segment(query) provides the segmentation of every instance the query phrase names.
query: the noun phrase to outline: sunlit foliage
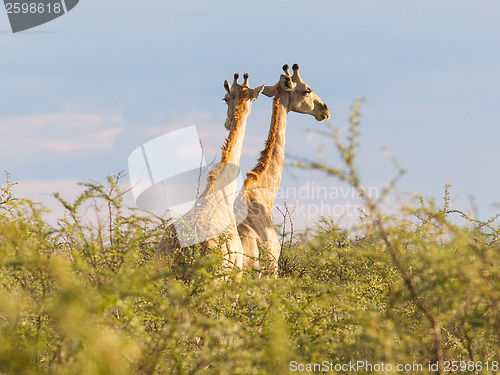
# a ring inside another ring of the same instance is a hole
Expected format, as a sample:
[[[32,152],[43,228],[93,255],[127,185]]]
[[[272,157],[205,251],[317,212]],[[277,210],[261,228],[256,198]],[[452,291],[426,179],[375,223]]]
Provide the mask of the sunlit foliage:
[[[238,278],[226,277],[228,272],[221,267],[222,256],[216,251],[186,263],[181,270],[154,263],[154,250],[167,223],[148,213],[124,207],[118,176],[110,176],[106,184],[84,183],[85,191],[72,203],[55,194],[67,212],[55,227],[43,220],[47,212],[39,204],[13,196],[9,175],[0,190],[0,374],[287,374],[291,372],[290,362],[342,364],[352,362],[423,364],[423,370],[412,373],[429,373],[428,364],[440,361],[439,373],[444,373],[445,361],[500,361],[500,232],[495,220],[479,221],[449,207],[449,187],[445,188],[443,205],[415,196],[389,216],[380,209],[383,201],[395,191],[398,174],[377,200],[364,196],[364,211],[357,226],[351,230],[340,229],[328,217],[305,234],[284,233],[279,276],[272,279],[255,279],[250,271]],[[360,191],[363,187],[356,166],[356,151],[358,146],[360,102],[355,103],[347,139],[343,140],[335,129],[326,132],[340,151],[345,165],[332,167],[322,160],[298,162],[296,167],[320,170]],[[481,368],[483,373],[496,373],[491,369]],[[477,369],[462,373],[482,373]]]

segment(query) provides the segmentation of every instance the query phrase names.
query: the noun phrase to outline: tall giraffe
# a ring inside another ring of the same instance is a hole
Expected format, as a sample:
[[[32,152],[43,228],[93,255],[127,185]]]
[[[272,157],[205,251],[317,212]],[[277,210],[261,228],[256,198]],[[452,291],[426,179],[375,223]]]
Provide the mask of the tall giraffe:
[[[299,66],[295,63],[292,68],[294,73],[290,76],[288,64],[283,66],[285,74],[280,76],[279,82],[273,86],[268,86],[264,88],[263,94],[274,97],[273,102],[271,123],[267,141],[256,166],[248,174],[239,197],[240,201],[246,199],[248,214],[244,221],[238,225],[238,231],[245,253],[243,262],[245,267],[252,267],[260,270],[268,267],[271,274],[277,271],[279,255],[281,251],[281,247],[277,237],[272,217],[272,209],[280,184],[285,154],[285,135],[287,120],[287,115],[289,111],[313,115],[317,121],[323,121],[330,118],[330,113],[326,105],[299,76]]]
[[[251,89],[248,84],[249,74],[244,74],[244,81],[242,85],[238,84],[239,74],[235,74],[232,86],[225,80],[224,85],[227,92],[224,98],[228,107],[225,126],[229,133],[222,148],[222,156],[220,161],[209,174],[207,186],[195,203],[192,209],[176,222],[168,226],[165,234],[156,251],[155,257],[160,260],[173,255],[175,264],[181,263],[188,250],[182,246],[179,236],[189,236],[189,243],[200,244],[202,254],[220,245],[224,256],[224,266],[242,268],[243,250],[238,234],[233,209],[233,202],[236,191],[236,181],[239,174],[239,167],[247,119],[250,112],[252,103],[264,89],[264,85]],[[223,233],[224,238],[220,239]]]

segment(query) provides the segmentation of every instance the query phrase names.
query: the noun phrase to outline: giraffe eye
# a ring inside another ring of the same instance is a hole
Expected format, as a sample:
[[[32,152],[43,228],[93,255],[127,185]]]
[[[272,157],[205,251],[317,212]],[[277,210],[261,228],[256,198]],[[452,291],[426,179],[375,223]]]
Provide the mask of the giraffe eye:
[[[312,91],[310,88],[306,88],[308,89],[304,90],[304,95],[310,94]]]

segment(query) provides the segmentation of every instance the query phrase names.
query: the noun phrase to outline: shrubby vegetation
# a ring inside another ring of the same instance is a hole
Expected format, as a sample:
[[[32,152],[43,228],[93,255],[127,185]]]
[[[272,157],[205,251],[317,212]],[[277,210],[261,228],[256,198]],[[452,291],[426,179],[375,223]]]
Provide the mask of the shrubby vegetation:
[[[378,200],[365,196],[365,210],[357,227],[351,231],[341,230],[328,217],[305,234],[284,234],[279,278],[255,280],[249,272],[236,282],[228,282],[231,271],[222,268],[221,255],[216,251],[201,258],[195,257],[180,270],[157,265],[153,260],[154,250],[167,223],[150,214],[124,207],[117,176],[109,178],[106,184],[86,183],[84,192],[72,203],[57,195],[67,214],[53,228],[44,221],[45,209],[34,202],[12,196],[12,182],[8,178],[0,191],[0,374],[290,374],[292,360],[298,364],[330,362],[334,365],[360,361],[376,364],[423,364],[422,370],[407,373],[430,373],[428,364],[441,360],[440,373],[445,373],[444,361],[481,361],[483,367],[467,368],[452,373],[497,373],[491,362],[500,360],[500,232],[495,220],[478,221],[450,208],[447,186],[443,206],[417,196],[389,217],[381,212],[379,204],[395,190],[395,181],[391,182]],[[345,162],[344,168],[332,168],[320,161],[296,163],[298,167],[322,170],[357,188],[362,186],[354,164],[358,130],[359,103],[355,103],[349,134],[345,142],[335,130],[328,134],[337,145]],[[458,225],[453,217],[462,217],[464,224]],[[90,207],[96,220],[88,220]]]

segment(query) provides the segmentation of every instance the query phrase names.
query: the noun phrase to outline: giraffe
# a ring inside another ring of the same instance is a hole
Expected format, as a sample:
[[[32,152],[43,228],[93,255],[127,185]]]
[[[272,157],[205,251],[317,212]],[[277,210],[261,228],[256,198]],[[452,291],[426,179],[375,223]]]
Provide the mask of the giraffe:
[[[270,128],[267,140],[256,165],[248,174],[237,202],[241,202],[246,199],[248,213],[244,221],[239,224],[237,228],[245,252],[244,261],[244,267],[252,267],[259,270],[267,267],[273,275],[277,270],[277,263],[281,250],[272,218],[272,208],[279,188],[285,155],[285,133],[287,121],[287,115],[289,111],[313,115],[317,121],[323,121],[331,117],[326,105],[317,95],[300,77],[298,64],[294,64],[292,68],[294,74],[290,75],[288,64],[283,66],[285,74],[280,76],[279,82],[273,86],[266,86],[263,91],[264,96],[273,96],[272,116]],[[239,208],[236,201],[235,209]],[[263,276],[259,271],[258,277]]]
[[[236,189],[236,180],[239,173],[239,166],[247,119],[250,112],[252,103],[264,89],[264,85],[251,89],[248,84],[249,76],[245,73],[243,85],[238,84],[239,75],[235,74],[232,86],[225,80],[224,85],[226,92],[224,99],[228,106],[225,126],[229,133],[222,148],[221,161],[213,168],[208,177],[208,183],[204,191],[196,201],[192,209],[176,222],[169,225],[156,251],[155,258],[161,261],[166,259],[170,256],[174,255],[174,265],[178,265],[188,252],[187,246],[182,246],[179,236],[194,236],[189,243],[195,244],[200,243],[201,247],[200,253],[204,254],[207,250],[220,246],[224,256],[224,266],[242,268],[243,250],[238,234],[233,209],[233,202]]]

